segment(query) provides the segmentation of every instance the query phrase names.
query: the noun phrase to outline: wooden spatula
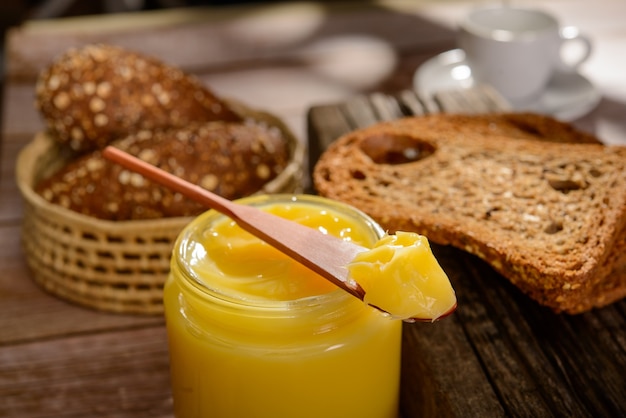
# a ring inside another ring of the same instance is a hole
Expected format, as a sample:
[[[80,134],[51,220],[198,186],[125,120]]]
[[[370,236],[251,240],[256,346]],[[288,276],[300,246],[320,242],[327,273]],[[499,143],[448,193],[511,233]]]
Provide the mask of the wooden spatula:
[[[103,157],[117,163],[132,171],[136,172],[153,181],[178,192],[189,198],[221,213],[232,219],[243,229],[266,242],[285,254],[361,300],[364,300],[365,292],[362,287],[348,276],[347,266],[357,254],[367,249],[352,242],[343,240],[332,235],[324,234],[317,230],[263,211],[255,207],[237,204],[196,185],[173,175],[117,148],[110,146],[103,149]],[[411,321],[432,322],[432,318],[412,318]]]

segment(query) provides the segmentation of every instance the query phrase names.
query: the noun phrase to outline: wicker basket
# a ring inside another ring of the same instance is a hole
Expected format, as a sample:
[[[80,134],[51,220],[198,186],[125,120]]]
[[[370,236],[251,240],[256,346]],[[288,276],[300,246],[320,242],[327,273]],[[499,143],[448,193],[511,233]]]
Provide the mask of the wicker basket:
[[[72,155],[59,146],[44,133],[40,133],[23,149],[18,158],[16,175],[19,188],[25,201],[25,207],[22,237],[26,258],[35,281],[52,294],[69,301],[100,310],[122,313],[157,314],[162,313],[162,289],[169,270],[170,255],[175,241],[180,231],[191,219],[186,217],[136,221],[108,221],[89,217],[50,203],[34,192],[33,187],[39,179],[44,178],[64,164]],[[268,115],[258,113],[253,116],[277,125],[286,132],[292,147],[292,160],[285,170],[259,193],[288,193],[301,191],[304,153],[303,145],[293,137],[283,125]]]

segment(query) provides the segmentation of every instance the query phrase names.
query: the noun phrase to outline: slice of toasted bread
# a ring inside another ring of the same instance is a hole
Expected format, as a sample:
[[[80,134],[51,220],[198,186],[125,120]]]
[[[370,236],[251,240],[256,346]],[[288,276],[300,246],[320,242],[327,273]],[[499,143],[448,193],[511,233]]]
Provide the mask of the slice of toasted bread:
[[[439,114],[382,123],[347,134],[331,145],[322,155],[314,170],[313,177],[315,187],[321,195],[349,203],[366,212],[389,231],[404,230],[422,233],[433,242],[452,245],[477,255],[535,300],[559,312],[577,313],[608,304],[626,295],[626,147],[604,146],[594,137],[548,117],[532,114],[501,114],[473,116]]]

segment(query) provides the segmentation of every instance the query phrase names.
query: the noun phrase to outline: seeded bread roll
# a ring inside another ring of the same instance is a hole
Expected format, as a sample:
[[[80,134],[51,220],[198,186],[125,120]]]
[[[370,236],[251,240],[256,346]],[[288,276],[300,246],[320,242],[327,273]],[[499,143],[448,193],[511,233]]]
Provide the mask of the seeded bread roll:
[[[86,151],[102,148],[114,140],[143,129],[151,130],[170,127],[183,127],[190,123],[216,120],[239,121],[240,117],[194,77],[153,58],[130,52],[118,47],[107,45],[89,45],[80,49],[71,49],[41,73],[36,86],[36,106],[42,115],[53,138],[77,151]]]
[[[442,114],[411,118],[376,125],[347,134],[331,145],[321,157],[314,170],[313,178],[316,189],[323,196],[349,203],[369,214],[389,231],[403,230],[419,232],[438,244],[450,244],[480,257],[532,298],[558,312],[578,313],[604,305],[626,296],[626,147],[600,145],[597,139],[548,117],[525,114],[470,116]]]
[[[235,199],[253,194],[283,171],[289,162],[290,154],[288,143],[278,128],[251,122],[244,124],[220,122],[209,122],[202,124],[194,124],[186,128],[157,131],[144,130],[117,141],[113,145],[167,171],[229,199]],[[97,218],[119,221],[196,215],[207,209],[181,195],[150,182],[141,176],[106,160],[102,157],[99,149],[72,161],[50,177],[43,180],[34,189],[48,201],[80,213]]]

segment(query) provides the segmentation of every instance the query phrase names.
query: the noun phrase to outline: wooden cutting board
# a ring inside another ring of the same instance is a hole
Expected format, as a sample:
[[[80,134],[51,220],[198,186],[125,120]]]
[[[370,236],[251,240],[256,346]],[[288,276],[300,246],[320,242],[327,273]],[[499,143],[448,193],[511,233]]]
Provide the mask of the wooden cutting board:
[[[457,291],[458,309],[454,315],[434,324],[404,324],[401,411],[403,417],[492,417],[509,416],[532,417],[556,416],[579,417],[609,417],[626,416],[626,301],[622,300],[602,309],[574,316],[554,313],[532,301],[478,258],[451,247],[433,245],[433,249]],[[409,90],[393,95],[379,94],[357,97],[347,102],[313,107],[308,112],[308,136],[311,168],[326,147],[342,134],[384,120],[441,111],[481,112],[506,109],[506,104],[489,89],[479,88],[473,90],[448,92],[426,99]]]

